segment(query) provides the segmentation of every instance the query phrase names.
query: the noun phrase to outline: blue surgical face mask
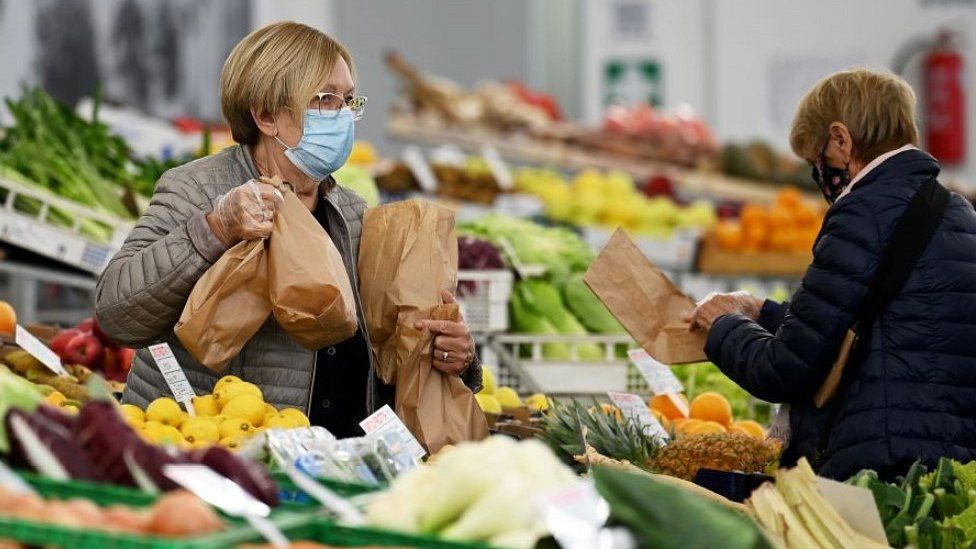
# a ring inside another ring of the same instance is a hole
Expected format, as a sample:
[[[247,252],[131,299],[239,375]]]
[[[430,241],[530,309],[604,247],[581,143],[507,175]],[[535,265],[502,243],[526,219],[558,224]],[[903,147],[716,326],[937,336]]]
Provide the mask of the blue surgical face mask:
[[[294,166],[312,179],[320,182],[344,165],[350,154],[353,146],[355,129],[353,114],[349,109],[343,109],[336,113],[323,114],[309,109],[305,116],[303,135],[296,147],[288,147],[279,137],[274,136],[285,149],[284,153]]]

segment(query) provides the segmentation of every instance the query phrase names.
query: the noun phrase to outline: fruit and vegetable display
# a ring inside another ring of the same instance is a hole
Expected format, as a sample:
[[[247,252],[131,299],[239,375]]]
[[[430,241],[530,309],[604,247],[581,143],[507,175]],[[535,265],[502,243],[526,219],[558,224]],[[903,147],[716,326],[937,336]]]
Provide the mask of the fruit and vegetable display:
[[[623,171],[612,171],[584,170],[571,180],[555,170],[538,168],[521,168],[515,172],[516,189],[537,196],[545,203],[547,216],[554,220],[578,226],[596,226],[614,230],[619,227],[638,234],[659,237],[669,237],[676,229],[689,228],[706,229],[714,225],[716,218],[715,207],[709,201],[698,201],[686,206],[680,205],[667,196],[648,197],[639,190],[633,178]]]
[[[547,531],[532,495],[570,485],[577,480],[572,470],[562,463],[539,441],[529,440],[518,442],[503,436],[495,436],[478,443],[464,443],[438,454],[435,463],[411,471],[397,478],[388,490],[380,494],[368,506],[367,513],[369,524],[397,531],[427,534],[454,541],[480,541],[499,548],[526,549],[534,547],[537,540],[545,536]]]
[[[731,176],[772,182],[784,185],[791,185],[811,189],[816,189],[815,183],[811,177],[809,165],[790,154],[784,154],[777,151],[768,143],[763,141],[753,141],[745,144],[737,143],[729,143],[722,147],[720,159],[720,167],[721,171]]]
[[[43,523],[79,529],[163,537],[175,539],[202,536],[220,531],[225,528],[224,522],[211,507],[192,494],[184,490],[174,490],[163,495],[149,508],[138,508],[120,504],[101,506],[87,498],[55,499],[45,499],[35,494],[14,492],[0,486],[0,517],[10,517],[38,523]]]
[[[453,155],[447,157],[431,158],[430,167],[437,184],[436,195],[445,199],[465,201],[487,205],[493,204],[498,196],[504,192],[483,158],[475,156],[457,158]],[[387,169],[376,176],[376,183],[379,188],[389,193],[398,194],[424,190],[419,179],[405,162],[395,162]]]
[[[772,405],[754,398],[719,370],[717,366],[710,362],[703,362],[672,366],[671,371],[685,387],[684,399],[694,399],[702,393],[717,393],[729,403],[732,417],[742,420],[753,420],[762,425],[769,424],[772,418]],[[657,405],[663,405],[666,401],[661,397],[657,397],[649,403],[653,411]],[[667,420],[673,420],[669,413],[662,415]]]
[[[358,194],[366,201],[368,207],[374,207],[380,204],[379,188],[375,179],[368,169],[360,165],[352,163],[348,163],[332,174],[338,184],[350,189]]]
[[[73,327],[60,332],[50,340],[49,346],[60,358],[63,364],[81,366],[102,375],[108,381],[124,384],[135,355],[135,349],[120,347],[101,331],[96,317],[90,317]],[[79,379],[83,384],[87,379]]]
[[[482,367],[482,383],[483,389],[474,396],[482,410],[487,414],[499,415],[505,413],[511,413],[514,409],[524,408],[531,413],[544,412],[550,408],[550,398],[541,393],[536,393],[522,399],[516,390],[510,387],[499,386],[496,381],[495,375],[489,367]]]
[[[779,251],[809,254],[823,221],[824,208],[809,201],[796,189],[788,188],[778,193],[773,204],[768,206],[749,204],[743,206],[737,220],[724,220],[715,225],[713,237],[720,248],[737,252],[752,253],[767,251]]]
[[[195,396],[191,402],[196,415],[191,417],[173,398],[160,397],[148,404],[145,410],[131,404],[121,404],[120,411],[129,425],[139,433],[142,438],[154,444],[187,448],[206,448],[216,444],[232,451],[241,448],[247,440],[267,429],[290,429],[311,426],[308,418],[302,411],[295,408],[278,409],[265,402],[260,388],[235,376],[223,376],[215,385],[211,394]]]

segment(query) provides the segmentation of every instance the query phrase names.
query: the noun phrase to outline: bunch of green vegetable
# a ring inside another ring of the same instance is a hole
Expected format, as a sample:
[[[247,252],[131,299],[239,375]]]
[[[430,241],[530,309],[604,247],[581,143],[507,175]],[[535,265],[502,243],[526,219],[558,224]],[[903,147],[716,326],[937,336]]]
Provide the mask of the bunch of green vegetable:
[[[551,283],[540,279],[528,279],[518,282],[514,287],[511,299],[512,319],[515,329],[522,333],[544,335],[586,335],[587,331],[566,307],[562,299],[559,289]],[[547,343],[542,346],[545,359],[554,360],[571,359],[572,345],[565,343]],[[579,343],[575,345],[579,360],[598,360],[605,356],[604,350],[595,343]]]
[[[606,334],[623,334],[627,332],[586,284],[583,280],[583,273],[575,273],[570,275],[563,287],[563,296],[567,306],[586,329],[593,333]]]
[[[927,468],[919,463],[914,464],[904,477],[900,477],[896,483],[888,483],[880,480],[876,471],[863,470],[846,482],[871,490],[879,510],[889,543],[894,547],[939,548],[972,547],[976,542],[976,461],[964,464],[942,457],[933,471],[927,473]]]

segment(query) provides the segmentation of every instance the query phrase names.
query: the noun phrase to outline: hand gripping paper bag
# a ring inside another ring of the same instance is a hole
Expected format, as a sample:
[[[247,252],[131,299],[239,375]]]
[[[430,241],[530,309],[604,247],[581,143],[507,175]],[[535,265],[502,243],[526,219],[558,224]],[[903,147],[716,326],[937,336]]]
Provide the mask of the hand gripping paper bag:
[[[456,305],[444,305],[441,293],[455,290],[457,271],[457,247],[453,210],[417,199],[378,207],[367,211],[364,221],[358,269],[363,310],[371,345],[377,357],[378,373],[385,383],[396,383],[396,412],[422,445],[433,453],[445,444],[484,438],[487,434],[487,424],[472,394],[458,377],[444,374],[432,367],[433,338],[436,334],[417,330],[414,326],[418,320],[434,318],[456,320],[461,317]]]
[[[230,249],[204,274],[194,287],[175,329],[176,335],[194,358],[209,369],[221,372],[272,314],[285,331],[301,345],[314,350],[353,337],[358,326],[354,294],[341,257],[332,240],[298,198],[276,179],[261,179],[282,191],[283,203],[275,215],[273,232],[270,239],[241,242]]]
[[[268,288],[266,242],[261,240],[240,242],[225,252],[218,261],[207,270],[194,286],[175,329],[175,333],[188,352],[199,362],[210,369],[219,372],[235,357],[269,317],[272,310]]]
[[[268,246],[268,281],[274,318],[294,340],[306,348],[314,350],[346,340],[355,335],[358,327],[356,304],[350,281],[341,256],[332,240],[307,208],[292,191],[282,188],[283,202],[275,216],[274,227]]]

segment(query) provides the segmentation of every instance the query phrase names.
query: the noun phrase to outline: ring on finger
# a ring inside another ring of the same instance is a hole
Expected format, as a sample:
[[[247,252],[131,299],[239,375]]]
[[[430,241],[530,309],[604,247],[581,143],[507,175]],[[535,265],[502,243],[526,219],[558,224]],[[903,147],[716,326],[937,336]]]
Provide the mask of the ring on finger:
[[[449,351],[443,351],[441,355],[441,358],[442,362],[448,362],[449,356]]]

